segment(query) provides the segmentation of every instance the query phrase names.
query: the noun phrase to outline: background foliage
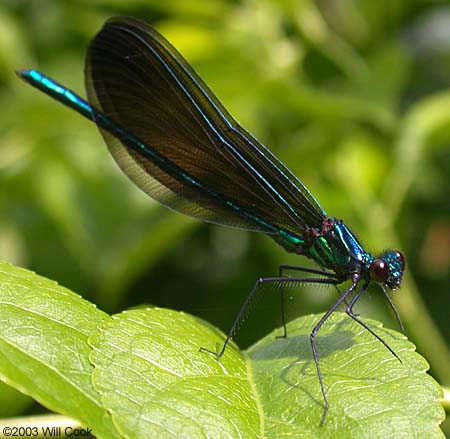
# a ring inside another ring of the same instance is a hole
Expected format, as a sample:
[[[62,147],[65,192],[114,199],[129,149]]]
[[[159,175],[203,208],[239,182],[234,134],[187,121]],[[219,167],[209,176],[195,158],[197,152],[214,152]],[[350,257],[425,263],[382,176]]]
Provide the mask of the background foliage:
[[[393,2],[280,0],[203,1],[101,0],[94,1],[4,0],[0,1],[0,258],[32,269],[81,294],[109,313],[144,302],[187,311],[202,317],[226,330],[256,278],[275,274],[280,263],[303,263],[263,236],[199,223],[159,206],[131,184],[112,161],[94,125],[17,80],[14,69],[36,67],[83,95],[83,62],[86,45],[110,15],[133,15],[155,25],[188,59],[239,122],[268,146],[298,175],[330,214],[343,219],[357,233],[367,248],[376,253],[388,247],[399,248],[406,254],[408,271],[403,288],[394,295],[410,336],[431,363],[431,372],[442,385],[450,385],[449,325],[450,197],[450,7],[447,2],[397,0]],[[263,300],[236,339],[243,348],[279,324],[278,298],[268,297]],[[293,293],[288,308],[290,317],[324,310],[336,298],[332,291],[312,289]],[[395,327],[381,297],[374,292],[363,300],[359,312]],[[9,392],[0,394],[6,399],[4,417],[19,413],[29,401]]]

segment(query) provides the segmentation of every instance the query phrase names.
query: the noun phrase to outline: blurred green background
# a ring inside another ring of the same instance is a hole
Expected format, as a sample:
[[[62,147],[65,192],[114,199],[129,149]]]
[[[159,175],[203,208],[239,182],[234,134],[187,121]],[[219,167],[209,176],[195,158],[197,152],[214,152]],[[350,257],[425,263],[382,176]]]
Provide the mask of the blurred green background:
[[[94,125],[17,79],[14,69],[37,68],[84,96],[83,58],[88,43],[108,17],[119,15],[136,16],[156,26],[190,62],[233,115],[297,174],[330,214],[344,220],[374,254],[388,248],[402,249],[407,258],[407,273],[402,290],[393,294],[410,336],[430,362],[432,375],[443,385],[450,386],[449,320],[450,208],[450,10],[449,1],[297,0],[186,1],[126,0],[0,0],[0,258],[31,269],[63,284],[110,313],[143,303],[183,310],[202,317],[226,331],[257,277],[276,275],[279,263],[306,264],[302,258],[287,254],[266,236],[200,223],[161,207],[134,186],[114,163]],[[263,297],[235,340],[243,348],[280,324],[278,297]],[[288,303],[288,317],[325,310],[336,298],[333,290],[306,288],[293,292]],[[375,290],[359,303],[358,312],[398,328],[380,294]],[[0,416],[16,415],[30,403],[13,392],[1,391]]]

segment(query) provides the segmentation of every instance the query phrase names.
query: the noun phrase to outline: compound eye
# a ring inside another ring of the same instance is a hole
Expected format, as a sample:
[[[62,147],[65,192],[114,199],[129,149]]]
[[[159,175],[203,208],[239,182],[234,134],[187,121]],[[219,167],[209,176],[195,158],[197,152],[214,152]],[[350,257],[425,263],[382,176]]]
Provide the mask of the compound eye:
[[[405,265],[405,259],[403,255],[400,251],[396,251],[395,254],[396,258],[400,264],[403,269],[404,269]]]
[[[389,275],[389,269],[388,265],[384,260],[380,259],[375,259],[372,263],[370,267],[369,272],[370,276],[374,281],[382,283],[386,281]]]

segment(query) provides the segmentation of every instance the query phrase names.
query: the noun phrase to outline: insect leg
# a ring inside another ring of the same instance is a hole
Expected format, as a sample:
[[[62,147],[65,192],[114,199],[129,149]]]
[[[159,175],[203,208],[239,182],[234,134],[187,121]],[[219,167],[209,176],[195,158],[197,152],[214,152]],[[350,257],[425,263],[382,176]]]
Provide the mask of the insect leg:
[[[325,419],[328,411],[329,405],[328,399],[326,393],[321,372],[317,350],[315,344],[315,338],[322,326],[332,313],[351,295],[358,285],[360,278],[358,274],[356,274],[353,279],[352,285],[343,293],[342,293],[338,299],[322,317],[313,329],[310,335],[310,340],[313,357],[316,368],[320,386],[324,402],[324,408],[321,421],[322,426],[325,423]]]
[[[319,274],[324,276],[324,278],[333,279],[337,279],[335,273],[313,268],[293,265],[284,264],[279,266],[279,278],[287,277],[284,272],[289,270],[290,271],[296,271],[306,273]],[[287,332],[285,312],[285,289],[282,284],[280,288],[280,299],[281,321],[283,329],[283,334],[276,338],[287,338]],[[340,293],[338,289],[339,295]]]
[[[210,353],[219,358],[223,355],[229,342],[236,333],[247,316],[249,312],[251,304],[254,302],[255,298],[260,291],[260,287],[265,284],[272,283],[284,284],[301,283],[330,284],[334,284],[338,281],[334,279],[318,278],[297,278],[275,277],[259,278],[254,285],[250,293],[241,307],[229,331],[226,339],[222,347],[218,352],[202,347],[200,349],[201,351]]]
[[[374,336],[377,340],[381,342],[390,353],[402,363],[402,361],[400,358],[386,342],[378,335],[366,324],[357,317],[353,312],[353,305],[357,302],[364,292],[368,286],[370,282],[366,282],[363,286],[358,292],[352,299],[346,308],[346,312],[350,317]]]

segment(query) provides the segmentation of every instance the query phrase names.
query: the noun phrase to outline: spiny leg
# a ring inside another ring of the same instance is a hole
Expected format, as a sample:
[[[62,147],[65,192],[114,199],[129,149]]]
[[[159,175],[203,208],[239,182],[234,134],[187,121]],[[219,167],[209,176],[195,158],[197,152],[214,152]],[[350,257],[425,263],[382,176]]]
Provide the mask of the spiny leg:
[[[371,334],[379,341],[383,344],[383,345],[394,357],[398,359],[401,364],[403,362],[400,358],[388,344],[366,324],[357,317],[353,312],[353,306],[359,299],[367,288],[370,282],[366,282],[363,286],[358,292],[352,299],[346,308],[346,313],[355,321],[365,329]]]
[[[226,339],[220,351],[216,352],[201,346],[200,351],[206,352],[215,355],[218,359],[223,355],[229,342],[236,333],[247,314],[250,306],[258,293],[258,289],[261,285],[271,283],[289,284],[290,283],[304,283],[327,284],[335,284],[337,280],[329,278],[297,278],[275,277],[268,278],[261,278],[256,281],[250,293],[241,307],[229,331]]]
[[[322,275],[327,279],[335,279],[337,282],[337,277],[335,273],[313,268],[286,264],[279,265],[279,278],[286,278],[286,275],[283,273],[287,270],[297,271],[307,273],[318,274]],[[280,288],[280,302],[281,318],[281,322],[283,329],[283,334],[276,337],[277,338],[287,338],[287,331],[285,313],[285,289],[282,284]],[[340,293],[338,289],[339,295]]]
[[[339,296],[343,295],[342,294],[338,286],[339,285],[335,285],[335,288],[338,293]],[[344,302],[347,307],[348,305],[348,303],[346,299],[345,298]]]
[[[405,329],[397,309],[394,303],[383,285],[380,285],[383,292],[395,316],[401,330],[404,335],[409,339],[409,337]]]
[[[285,290],[284,285],[281,285],[280,290],[280,306],[281,318],[281,322],[283,329],[283,334],[275,337],[279,338],[286,338],[287,336],[286,318],[285,315],[285,299],[284,294]],[[280,265],[279,268],[279,277],[284,277],[283,274],[284,265]]]
[[[313,356],[314,361],[316,368],[320,386],[324,402],[324,408],[322,416],[321,422],[322,426],[325,422],[325,421],[329,406],[329,404],[324,385],[319,362],[319,358],[317,352],[315,344],[315,338],[319,331],[322,326],[332,313],[349,297],[358,285],[360,279],[359,274],[355,274],[353,278],[353,283],[338,299],[322,317],[318,323],[314,327],[310,335],[310,340]]]
[[[283,264],[279,266],[280,272],[282,272],[286,270],[298,271],[308,273],[317,274],[322,275],[328,278],[333,278],[337,280],[337,275],[333,272],[327,271],[320,269],[313,268],[294,265],[284,264]]]

